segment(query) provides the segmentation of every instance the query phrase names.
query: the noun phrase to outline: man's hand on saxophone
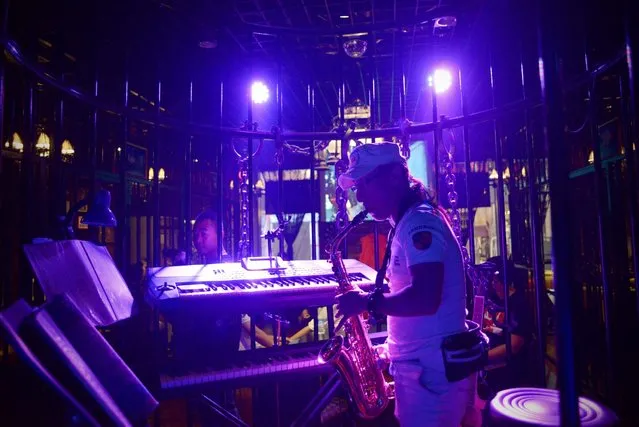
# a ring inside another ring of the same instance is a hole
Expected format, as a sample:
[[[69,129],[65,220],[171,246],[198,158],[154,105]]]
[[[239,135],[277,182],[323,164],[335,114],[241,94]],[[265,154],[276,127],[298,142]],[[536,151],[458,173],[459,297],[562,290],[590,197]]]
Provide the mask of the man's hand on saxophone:
[[[337,317],[342,317],[339,323],[335,329],[336,333],[340,331],[347,319],[353,316],[361,314],[367,310],[368,300],[368,294],[360,290],[351,290],[336,296],[337,311],[336,314]]]

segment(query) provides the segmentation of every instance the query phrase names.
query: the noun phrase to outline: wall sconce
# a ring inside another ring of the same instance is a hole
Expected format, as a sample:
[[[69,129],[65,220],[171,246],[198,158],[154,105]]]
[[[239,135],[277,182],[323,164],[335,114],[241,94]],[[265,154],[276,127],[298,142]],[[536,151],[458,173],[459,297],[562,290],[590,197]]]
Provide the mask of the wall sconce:
[[[49,136],[43,132],[39,134],[35,147],[37,155],[41,157],[49,157],[51,145]]]

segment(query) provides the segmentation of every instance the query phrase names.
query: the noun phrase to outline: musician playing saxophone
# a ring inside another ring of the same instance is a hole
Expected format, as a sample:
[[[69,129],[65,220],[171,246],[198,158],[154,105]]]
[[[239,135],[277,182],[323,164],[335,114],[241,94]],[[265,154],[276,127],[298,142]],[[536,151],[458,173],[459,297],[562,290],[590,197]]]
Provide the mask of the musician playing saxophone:
[[[374,219],[380,221],[389,220],[393,229],[389,237],[390,250],[387,265],[390,293],[351,291],[337,296],[338,313],[346,318],[369,310],[388,317],[388,354],[395,383],[395,414],[402,427],[423,426],[458,426],[461,420],[470,395],[470,378],[453,381],[447,378],[442,353],[442,342],[445,337],[465,331],[465,286],[463,256],[446,214],[428,194],[423,184],[411,176],[397,144],[392,143],[361,144],[352,151],[348,170],[337,179],[341,188],[356,191],[357,198]]]

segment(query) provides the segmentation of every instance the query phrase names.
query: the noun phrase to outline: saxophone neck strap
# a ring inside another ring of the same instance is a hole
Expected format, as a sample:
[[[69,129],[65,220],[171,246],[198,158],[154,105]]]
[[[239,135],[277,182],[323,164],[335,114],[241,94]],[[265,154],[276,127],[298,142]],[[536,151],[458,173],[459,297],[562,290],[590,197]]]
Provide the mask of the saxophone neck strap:
[[[414,196],[410,195],[400,206],[401,206],[398,216],[388,235],[386,247],[382,263],[376,277],[375,286],[375,292],[383,292],[384,282],[391,256],[392,247],[392,243],[395,236],[396,230],[401,220],[408,211],[418,206],[427,201],[420,199],[416,201]]]

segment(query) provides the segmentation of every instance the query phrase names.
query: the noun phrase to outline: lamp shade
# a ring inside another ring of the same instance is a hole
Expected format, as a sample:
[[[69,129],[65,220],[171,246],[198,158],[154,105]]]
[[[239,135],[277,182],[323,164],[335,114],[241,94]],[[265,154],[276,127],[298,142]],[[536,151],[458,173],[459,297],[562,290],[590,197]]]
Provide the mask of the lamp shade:
[[[109,191],[105,190],[101,190],[96,193],[93,203],[89,205],[86,215],[85,214],[80,223],[91,226],[98,226],[113,227],[117,226],[117,221],[113,213],[110,209],[111,195]]]

